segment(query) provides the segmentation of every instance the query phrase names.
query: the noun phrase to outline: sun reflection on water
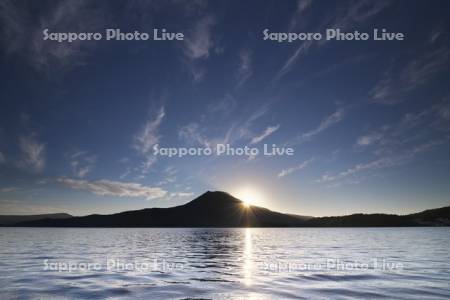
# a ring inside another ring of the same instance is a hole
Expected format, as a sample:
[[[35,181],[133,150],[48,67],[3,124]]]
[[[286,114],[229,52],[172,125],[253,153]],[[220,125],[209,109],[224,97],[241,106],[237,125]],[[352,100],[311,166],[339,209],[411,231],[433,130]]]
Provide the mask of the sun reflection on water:
[[[243,258],[244,266],[243,264],[244,276],[244,284],[248,286],[252,284],[252,271],[253,267],[252,248],[252,229],[250,228],[246,228],[245,231],[245,242],[244,247]]]

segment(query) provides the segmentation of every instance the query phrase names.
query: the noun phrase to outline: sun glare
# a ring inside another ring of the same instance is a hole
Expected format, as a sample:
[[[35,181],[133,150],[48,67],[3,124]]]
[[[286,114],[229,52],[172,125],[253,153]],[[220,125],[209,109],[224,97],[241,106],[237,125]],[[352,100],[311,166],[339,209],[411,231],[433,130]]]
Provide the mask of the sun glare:
[[[256,189],[247,187],[239,190],[235,193],[234,194],[235,197],[243,201],[243,206],[248,207],[251,205],[260,205],[261,199],[262,201],[262,196]]]

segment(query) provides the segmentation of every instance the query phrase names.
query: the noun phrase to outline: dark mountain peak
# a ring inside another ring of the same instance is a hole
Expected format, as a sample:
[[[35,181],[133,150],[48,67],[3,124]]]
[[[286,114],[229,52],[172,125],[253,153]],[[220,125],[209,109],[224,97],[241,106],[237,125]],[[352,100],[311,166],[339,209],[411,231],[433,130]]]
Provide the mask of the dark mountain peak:
[[[216,206],[242,204],[242,201],[234,197],[228,193],[221,191],[208,191],[186,204],[186,206],[194,206],[205,205],[207,206],[214,205]]]
[[[226,198],[230,198],[237,199],[230,194],[226,192],[222,191],[208,191],[206,192],[199,197],[205,196],[212,197]]]

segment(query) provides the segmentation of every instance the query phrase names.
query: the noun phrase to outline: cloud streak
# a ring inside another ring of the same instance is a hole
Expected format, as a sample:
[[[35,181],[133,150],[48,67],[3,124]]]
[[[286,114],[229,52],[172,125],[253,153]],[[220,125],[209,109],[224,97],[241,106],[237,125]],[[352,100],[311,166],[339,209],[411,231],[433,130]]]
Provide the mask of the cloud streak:
[[[97,195],[105,196],[124,197],[139,197],[144,198],[147,200],[155,199],[164,197],[168,192],[158,187],[145,186],[138,183],[106,180],[90,181],[61,177],[63,178],[57,178],[56,181],[72,189],[87,191]]]
[[[252,75],[253,74],[252,67],[252,53],[250,50],[246,49],[242,51],[241,51],[239,55],[240,63],[236,76],[238,81],[237,86],[238,87],[242,86]]]
[[[331,17],[328,21],[323,23],[320,27],[310,31],[313,32],[318,32],[323,31],[324,28],[337,28],[344,30],[355,25],[364,23],[390,5],[390,1],[377,1],[363,0],[361,1],[350,2],[345,9],[336,9],[337,13]],[[316,46],[321,46],[327,43],[327,40],[323,40],[318,42],[308,41],[304,41],[286,61],[281,68],[276,74],[273,80],[274,82],[279,80],[290,71],[300,58],[308,54],[311,47]],[[296,13],[291,21],[290,27],[291,31],[297,24],[298,20],[311,5],[312,1],[305,0],[301,1],[298,1]]]
[[[293,173],[301,170],[308,166],[309,164],[313,162],[314,159],[312,158],[310,159],[305,161],[296,166],[281,170],[278,174],[277,176],[278,178],[282,178]]]
[[[277,73],[275,76],[273,81],[277,81],[283,77],[286,73],[288,73],[300,57],[307,54],[313,43],[312,41],[304,41],[297,49],[287,60],[282,67]]]
[[[7,53],[15,53],[25,57],[26,60],[36,69],[40,71],[47,71],[50,69],[56,69],[60,70],[83,64],[88,53],[97,43],[93,40],[88,43],[81,41],[75,41],[71,43],[53,43],[42,39],[42,31],[47,28],[53,30],[57,29],[60,32],[92,32],[99,31],[105,23],[106,7],[99,8],[86,1],[73,1],[67,0],[58,2],[53,7],[45,11],[41,10],[36,12],[36,8],[28,3],[19,3],[15,1],[8,1],[0,3],[0,20],[3,26],[2,30],[4,38],[8,45]],[[38,15],[38,18],[32,18],[31,15]]]
[[[390,5],[392,1],[382,0],[378,1],[364,0],[359,1],[350,1],[348,6],[346,10],[342,10],[337,13],[332,23],[327,27],[332,28],[339,28],[342,30],[349,28],[354,25],[363,23],[367,21],[371,18],[375,16]]]
[[[382,134],[378,132],[373,132],[362,136],[357,139],[357,145],[360,146],[368,146],[378,142],[379,141],[383,138],[383,134]]]
[[[135,135],[134,140],[135,140],[134,147],[138,152],[144,155],[148,154],[152,149],[154,145],[158,144],[161,137],[159,134],[159,128],[165,116],[165,112],[164,107],[161,107],[154,118],[150,120],[148,120],[138,134]]]
[[[275,125],[277,126],[270,126],[265,129],[264,132],[257,136],[253,137],[250,143],[251,144],[257,144],[259,143],[268,137],[279,129],[280,125]]]
[[[296,27],[299,22],[300,21],[301,21],[305,12],[309,9],[313,2],[312,0],[297,0],[297,5],[296,10],[291,20],[290,24],[289,31],[295,30]]]
[[[213,26],[216,22],[212,16],[208,15],[200,20],[195,26],[191,33],[186,37],[184,45],[185,45],[184,51],[186,56],[190,59],[193,60],[204,58],[208,58],[210,54],[210,51],[214,44],[212,39],[212,35],[211,30]]]
[[[345,110],[341,108],[340,108],[333,113],[322,120],[318,126],[314,129],[310,131],[304,133],[299,136],[296,137],[287,143],[289,145],[297,145],[305,142],[310,140],[315,136],[326,130],[336,124],[340,122],[344,119],[345,115]]]
[[[186,60],[185,62],[194,82],[198,82],[202,80],[206,72],[205,68],[202,66],[201,61],[209,58],[211,50],[214,46],[214,42],[212,36],[212,29],[216,22],[215,18],[210,15],[206,15],[198,21],[193,27],[192,31],[188,33],[184,41],[184,45],[183,50]]]
[[[160,126],[164,119],[165,115],[165,111],[164,107],[161,107],[156,114],[153,119],[148,120],[144,125],[142,129],[134,136],[134,141],[133,146],[135,150],[137,150],[140,155],[144,157],[144,161],[142,165],[142,172],[144,173],[148,172],[149,168],[155,163],[157,159],[153,154],[152,147],[159,143],[161,137],[159,131]]]
[[[390,155],[404,151],[406,149],[411,149],[421,142],[425,141],[426,137],[440,135],[449,131],[450,116],[449,112],[450,108],[450,102],[448,98],[443,100],[428,108],[418,112],[404,114],[400,121],[393,124],[386,124],[375,130],[372,130],[368,133],[357,138],[356,145],[361,149],[373,149],[375,155]]]
[[[8,193],[17,191],[19,189],[16,187],[4,187],[6,188],[2,188],[1,187],[0,192],[4,193]]]
[[[424,153],[443,145],[448,144],[450,140],[449,129],[450,118],[448,112],[450,108],[449,99],[444,100],[424,110],[414,113],[406,113],[400,121],[394,124],[381,126],[378,130],[374,130],[357,138],[356,145],[361,149],[369,149],[376,157],[369,162],[357,164],[335,175],[325,174],[316,182],[329,182],[333,181],[337,182],[342,181],[347,178],[353,178],[356,174],[366,171],[382,169],[404,165],[413,161],[417,155]]]
[[[19,147],[22,153],[22,158],[19,163],[20,166],[26,169],[29,169],[35,172],[40,172],[44,169],[46,161],[45,156],[46,149],[45,144],[38,141],[34,133],[27,136],[23,136],[19,138]]]
[[[72,170],[75,175],[76,176],[80,178],[84,178],[87,174],[91,172],[97,160],[97,156],[95,155],[90,155],[88,152],[84,151],[79,151],[77,152],[76,152],[70,156],[70,163]]]
[[[450,49],[443,47],[438,49],[430,51],[414,59],[398,70],[394,70],[393,66],[385,72],[383,76],[369,92],[369,96],[372,102],[387,105],[394,105],[404,101],[406,94],[422,86],[428,82],[441,72],[447,69],[450,62]]]
[[[319,179],[316,181],[319,183],[330,182],[334,181],[341,180],[347,177],[356,175],[356,174],[364,171],[384,169],[389,168],[406,164],[412,161],[417,155],[430,150],[434,148],[447,142],[447,139],[443,139],[439,140],[431,140],[427,142],[417,145],[411,149],[407,150],[402,153],[395,155],[387,156],[375,159],[367,163],[363,163],[355,165],[335,175],[325,174]]]
[[[222,135],[214,135],[208,134],[207,129],[210,126],[206,126],[202,123],[192,122],[180,128],[178,132],[178,137],[188,145],[192,146],[197,145],[213,148],[218,144],[232,144],[240,140],[249,139],[253,139],[254,135],[250,129],[256,120],[257,120],[264,116],[267,112],[267,107],[264,106],[253,112],[245,119],[233,122],[225,131],[221,127]]]

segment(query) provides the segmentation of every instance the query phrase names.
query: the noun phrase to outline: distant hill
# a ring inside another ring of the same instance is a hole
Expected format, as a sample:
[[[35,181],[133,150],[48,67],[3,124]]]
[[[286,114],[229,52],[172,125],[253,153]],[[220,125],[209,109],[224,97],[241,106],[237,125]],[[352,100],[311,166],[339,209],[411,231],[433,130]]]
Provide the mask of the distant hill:
[[[417,213],[406,215],[384,214],[355,214],[343,216],[329,217],[312,218],[304,223],[304,226],[317,227],[388,227],[411,226],[450,226],[450,207],[445,207],[441,208],[433,209]]]
[[[52,214],[48,214],[28,215],[0,215],[0,226],[5,225],[12,225],[16,223],[28,221],[32,221],[46,219],[62,219],[69,218],[73,217],[69,214],[65,213],[56,213]]]
[[[402,216],[390,214],[354,214],[345,216],[327,217],[310,217],[279,213],[268,209],[256,206],[245,207],[242,201],[224,192],[208,192],[183,205],[169,208],[151,208],[106,215],[95,214],[81,217],[59,218],[51,218],[28,220],[18,223],[10,224],[10,226],[49,227],[387,227],[410,226],[450,226],[450,207],[445,207]]]

